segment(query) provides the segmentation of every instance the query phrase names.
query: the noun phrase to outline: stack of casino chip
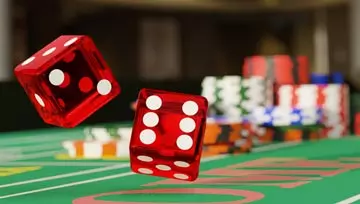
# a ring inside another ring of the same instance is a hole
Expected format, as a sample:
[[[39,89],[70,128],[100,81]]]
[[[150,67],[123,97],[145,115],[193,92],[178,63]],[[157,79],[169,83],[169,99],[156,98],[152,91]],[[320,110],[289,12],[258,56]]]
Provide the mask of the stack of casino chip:
[[[240,76],[227,76],[219,77],[209,76],[205,77],[202,83],[202,96],[206,97],[209,103],[209,114],[213,116],[219,116],[238,117],[242,115],[242,111],[240,105],[242,98],[243,93],[241,91],[241,84],[242,80]]]
[[[311,83],[314,84],[344,84],[345,82],[343,74],[339,72],[333,72],[335,73],[328,74],[312,73],[311,76]]]
[[[349,121],[349,101],[348,96],[349,98],[348,88],[346,85],[334,84],[329,84],[324,87],[322,91],[324,95],[324,103],[321,105],[324,110],[324,123],[326,127],[324,130],[325,135],[326,135],[330,138],[336,138],[348,135]]]
[[[354,121],[354,133],[356,136],[360,136],[360,112],[356,112],[355,114]]]
[[[129,158],[129,147],[132,129],[131,127],[116,126],[112,126],[108,127],[96,126],[98,127],[88,127],[84,129],[84,133],[85,137],[84,140],[66,141],[63,142],[62,145],[70,158],[82,159],[86,159],[123,158]]]
[[[344,84],[305,84],[303,85],[284,85],[280,86],[277,92],[277,102],[279,106],[287,108],[293,107],[300,108],[311,108],[318,107],[322,109],[323,111],[324,134],[330,138],[337,138],[348,134],[349,120],[349,93],[348,86]]]
[[[278,107],[259,107],[254,109],[251,115],[251,121],[255,124],[263,126],[273,127],[294,126],[304,126],[322,124],[323,118],[322,109],[314,107],[315,108],[298,108]]]
[[[265,80],[260,77],[251,77],[243,80],[242,87],[244,90],[244,99],[241,104],[242,107],[244,111],[243,114],[247,115],[252,112],[253,109],[260,106],[269,106],[273,104],[273,93],[272,84]]]
[[[245,58],[245,60],[242,71],[243,71],[243,76],[248,77],[254,76],[258,76],[273,81],[276,85],[289,84],[304,84],[310,82],[309,71],[309,65],[307,57],[303,56],[273,55],[275,56],[253,56]]]
[[[251,151],[252,144],[252,140],[251,133],[248,129],[243,126],[243,121],[241,120],[221,118],[208,118],[205,133],[203,145],[203,155],[206,156],[219,154],[236,153],[242,153]]]
[[[70,158],[83,159],[94,159],[115,158],[129,158],[129,147],[130,141],[122,140],[114,140],[106,142],[96,141],[76,140],[78,141],[64,141],[62,145],[67,152]]]
[[[214,127],[219,127],[225,124],[239,124],[239,127],[241,127],[240,135],[235,139],[231,139],[235,137],[229,137],[230,139],[227,139],[226,134],[222,134],[222,137],[216,137],[218,142],[221,141],[227,141],[231,145],[235,144],[239,145],[244,138],[251,138],[252,142],[252,146],[257,146],[273,142],[274,131],[270,128],[260,126],[256,124],[251,121],[251,117],[247,117],[242,119],[238,119],[234,118],[230,119],[225,117],[217,117],[209,117],[207,120],[207,133],[213,133],[219,131],[212,131]],[[205,145],[209,144],[208,140],[214,140],[215,136],[207,135],[205,137]],[[226,128],[226,126],[222,126],[222,128]],[[217,123],[219,125],[213,125]]]
[[[306,126],[299,126],[293,127],[295,126],[289,126],[273,127],[272,141],[283,142],[297,142],[313,140],[318,140],[324,138],[324,136],[322,133],[323,126],[321,125],[310,125]]]
[[[202,96],[206,97],[209,103],[209,116],[224,116],[230,118],[243,118],[247,116],[251,111],[254,107],[272,104],[272,94],[268,94],[272,86],[268,87],[266,81],[260,77],[251,77],[246,79],[239,76],[225,76],[217,77],[213,76],[205,77],[202,83]]]

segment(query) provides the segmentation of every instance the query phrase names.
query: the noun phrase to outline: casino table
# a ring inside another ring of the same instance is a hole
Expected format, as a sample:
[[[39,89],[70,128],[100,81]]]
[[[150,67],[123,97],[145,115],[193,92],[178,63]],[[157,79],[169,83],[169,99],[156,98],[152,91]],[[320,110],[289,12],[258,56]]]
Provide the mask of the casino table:
[[[150,203],[205,203],[232,204],[250,203],[267,204],[328,204],[337,203],[341,204],[360,203],[360,138],[350,136],[335,140],[326,139],[319,141],[291,143],[275,143],[254,148],[252,153],[240,155],[221,155],[202,158],[201,171],[200,177],[194,183],[135,174],[130,171],[129,162],[123,159],[79,160],[59,157],[64,150],[61,145],[62,140],[83,138],[81,127],[74,129],[52,129],[5,133],[0,133],[0,204],[37,204],[41,203],[58,204],[71,203],[75,204]]]

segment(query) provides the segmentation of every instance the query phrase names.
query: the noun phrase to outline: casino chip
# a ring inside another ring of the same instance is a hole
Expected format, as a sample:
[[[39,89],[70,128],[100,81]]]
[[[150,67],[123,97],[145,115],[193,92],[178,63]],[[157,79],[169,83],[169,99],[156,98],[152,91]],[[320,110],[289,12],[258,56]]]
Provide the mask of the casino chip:
[[[95,141],[91,141],[80,140],[76,141],[64,141],[62,145],[67,152],[69,157],[72,158],[94,159],[111,158],[121,157],[121,158],[125,157],[129,157],[129,148],[130,140],[114,140],[105,142]]]
[[[103,126],[94,127],[88,127],[84,129],[85,138],[84,140],[70,141],[64,141],[62,145],[68,154],[68,158],[77,159],[105,159],[114,158],[129,158],[129,147],[132,130],[132,127],[126,127],[117,125],[102,127]]]
[[[201,95],[207,98],[209,105],[209,115],[214,116],[222,116],[230,118],[237,118],[246,116],[250,113],[252,109],[258,106],[272,105],[272,98],[269,97],[273,94],[268,95],[270,88],[272,91],[272,87],[263,79],[259,77],[251,77],[245,79],[239,76],[225,76],[219,77],[211,76],[205,77],[202,83],[202,91]]]
[[[239,153],[250,152],[252,145],[252,134],[246,129],[244,125],[244,121],[240,118],[234,119],[223,117],[218,117],[214,118],[207,118],[207,122],[203,144],[204,146],[204,155],[218,154],[235,153]]]
[[[311,125],[322,124],[322,117],[323,119],[322,109],[318,108],[296,108],[274,107],[256,107],[252,112],[251,117],[251,121],[258,125],[269,126],[292,126]]]

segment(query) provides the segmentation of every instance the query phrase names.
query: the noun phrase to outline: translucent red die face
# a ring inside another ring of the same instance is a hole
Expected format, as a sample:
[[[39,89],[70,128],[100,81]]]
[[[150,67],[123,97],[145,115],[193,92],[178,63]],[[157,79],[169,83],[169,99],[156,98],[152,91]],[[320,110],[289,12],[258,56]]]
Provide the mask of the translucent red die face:
[[[92,40],[86,36],[60,36],[60,37],[26,60],[15,69],[15,74],[18,80],[25,90],[40,115],[46,123],[62,127],[73,127],[79,124],[93,113],[115,97],[120,93],[120,88],[111,71],[96,48]]]
[[[206,115],[208,107],[207,100],[201,96],[162,91],[158,90],[144,89],[139,92],[138,102],[130,146],[130,150],[131,166],[132,170],[138,173],[185,180],[195,180],[198,176],[203,137],[206,124]]]

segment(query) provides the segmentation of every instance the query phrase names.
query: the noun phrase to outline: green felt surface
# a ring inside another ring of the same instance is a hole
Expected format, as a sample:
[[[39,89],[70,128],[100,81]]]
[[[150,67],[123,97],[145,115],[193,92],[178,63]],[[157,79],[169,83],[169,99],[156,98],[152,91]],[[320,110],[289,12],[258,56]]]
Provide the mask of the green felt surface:
[[[253,195],[262,195],[260,199],[250,203],[266,204],[281,203],[302,204],[308,203],[325,204],[336,203],[359,194],[360,182],[360,138],[351,137],[335,140],[326,140],[296,144],[276,144],[258,148],[254,153],[243,155],[231,155],[215,158],[205,158],[201,165],[201,177],[194,183],[171,181],[161,178],[142,175],[135,175],[130,171],[128,163],[123,161],[80,160],[58,160],[54,157],[55,152],[62,153],[61,140],[83,138],[82,131],[81,128],[70,130],[61,130],[57,129],[10,133],[1,133],[0,138],[0,190],[0,204],[37,204],[41,203],[58,204],[74,203],[83,204],[136,203],[240,203],[247,195],[227,195],[223,192],[234,190],[244,190]],[[313,161],[312,165],[305,167],[305,162],[284,167],[276,163],[271,167],[241,167],[236,168],[230,165],[240,164],[266,158],[272,158],[278,160],[284,158],[291,158],[295,161]],[[236,170],[262,170],[261,175],[253,176],[243,173],[219,175],[214,170],[221,173],[227,169]],[[271,170],[300,170],[298,174],[284,172],[270,179],[271,174],[264,171]],[[134,190],[147,190],[146,193],[140,194],[119,194]],[[279,183],[290,184],[302,182],[305,183],[296,187],[287,185],[279,186]],[[319,172],[333,172],[333,175],[318,176]],[[178,189],[177,193],[164,193],[170,189]],[[84,197],[93,196],[89,198],[92,202],[85,202]],[[255,180],[268,175],[268,180]],[[11,158],[6,157],[11,153],[17,157]],[[318,170],[311,175],[308,170]],[[204,178],[213,178],[205,182]]]

